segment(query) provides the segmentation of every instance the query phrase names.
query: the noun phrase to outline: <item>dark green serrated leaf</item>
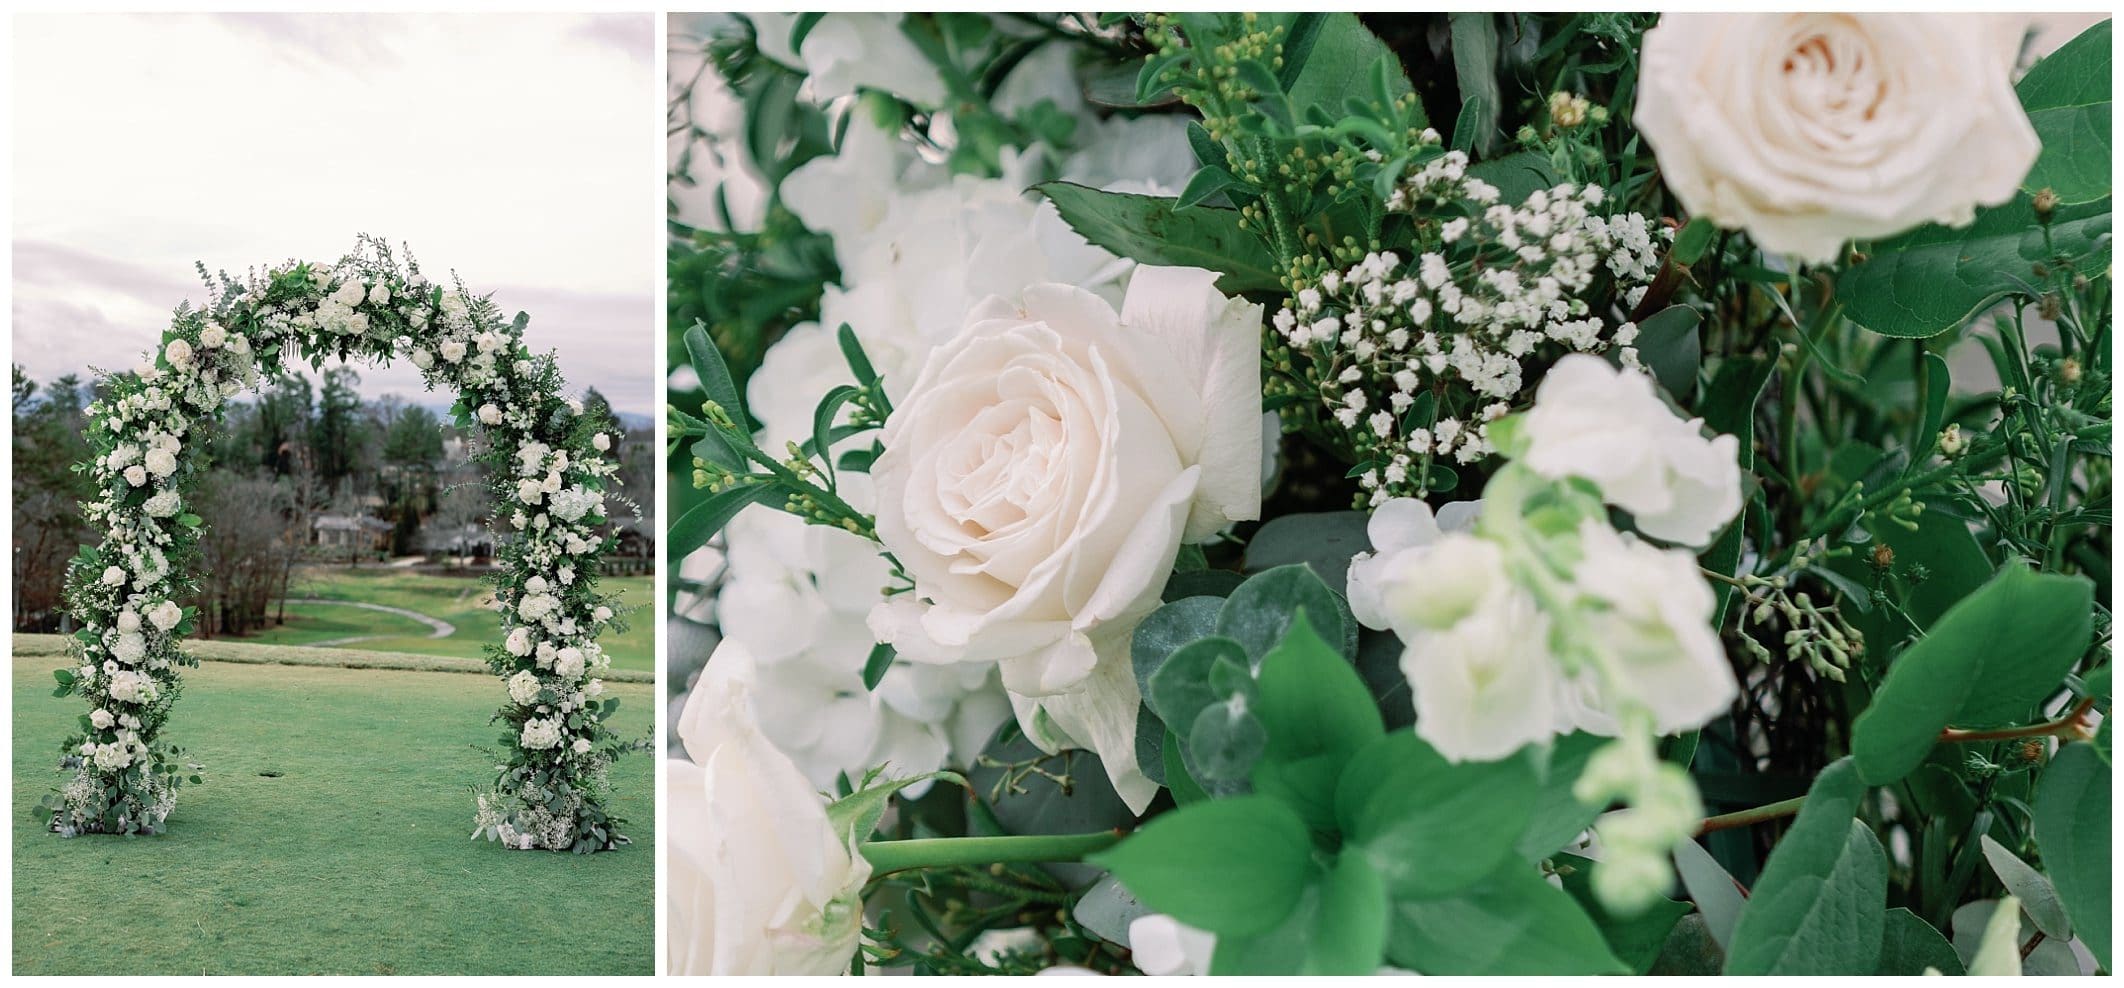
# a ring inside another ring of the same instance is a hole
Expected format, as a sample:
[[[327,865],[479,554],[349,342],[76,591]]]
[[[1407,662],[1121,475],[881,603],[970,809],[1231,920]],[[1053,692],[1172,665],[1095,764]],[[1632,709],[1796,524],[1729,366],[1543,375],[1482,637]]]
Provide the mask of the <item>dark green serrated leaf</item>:
[[[1227,294],[1282,290],[1274,260],[1259,237],[1239,227],[1238,211],[1200,206],[1176,212],[1177,199],[1106,191],[1066,182],[1048,182],[1035,188],[1053,202],[1067,225],[1091,242],[1116,254],[1145,264],[1198,267],[1219,272],[1218,288]]]

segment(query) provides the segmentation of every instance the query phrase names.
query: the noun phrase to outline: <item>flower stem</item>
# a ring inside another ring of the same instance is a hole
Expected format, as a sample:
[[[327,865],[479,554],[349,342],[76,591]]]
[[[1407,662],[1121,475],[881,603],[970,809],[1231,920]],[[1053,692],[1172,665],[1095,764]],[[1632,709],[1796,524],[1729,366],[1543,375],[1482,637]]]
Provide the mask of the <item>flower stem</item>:
[[[1804,795],[1761,806],[1703,819],[1697,829],[1698,836],[1716,831],[1747,826],[1797,813],[1807,799]]]
[[[1085,834],[1002,836],[915,839],[871,842],[862,845],[861,852],[879,874],[926,868],[973,866],[1000,863],[1073,862],[1114,845],[1124,836],[1118,831]]]
[[[2052,721],[2019,727],[1982,730],[1959,730],[1950,727],[1942,730],[1939,736],[1940,742],[1981,742],[2036,737],[2057,736],[2068,739],[2082,735],[2086,729],[2086,716],[2096,703],[2093,697],[2085,697],[2064,716]]]

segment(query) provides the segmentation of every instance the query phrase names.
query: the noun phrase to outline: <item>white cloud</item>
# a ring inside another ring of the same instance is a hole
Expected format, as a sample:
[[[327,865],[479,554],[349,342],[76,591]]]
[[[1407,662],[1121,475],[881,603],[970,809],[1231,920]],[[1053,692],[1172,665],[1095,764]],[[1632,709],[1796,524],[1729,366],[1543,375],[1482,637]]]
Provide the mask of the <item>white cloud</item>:
[[[661,88],[654,76],[650,15],[47,15],[17,15],[13,24],[15,357],[41,378],[96,365],[123,368],[152,344],[177,301],[202,297],[191,277],[194,260],[235,271],[296,256],[329,260],[346,252],[360,232],[408,245],[431,274],[454,270],[474,289],[531,314],[531,346],[558,349],[572,386],[600,388],[623,411],[652,415],[658,355],[653,336],[661,253]],[[409,366],[364,374],[366,392],[416,394],[421,385]]]

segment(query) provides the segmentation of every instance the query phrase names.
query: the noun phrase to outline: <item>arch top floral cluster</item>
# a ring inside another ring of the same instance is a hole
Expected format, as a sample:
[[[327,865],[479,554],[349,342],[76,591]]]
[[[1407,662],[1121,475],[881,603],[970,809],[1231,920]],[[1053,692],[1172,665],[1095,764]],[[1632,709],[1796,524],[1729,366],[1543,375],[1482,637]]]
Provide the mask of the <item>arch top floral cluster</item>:
[[[489,665],[506,681],[508,701],[494,717],[510,729],[494,786],[478,795],[477,832],[514,848],[595,851],[625,842],[605,808],[608,765],[628,747],[604,723],[615,707],[598,676],[610,664],[595,638],[614,619],[613,602],[596,591],[608,487],[615,482],[611,426],[566,393],[552,355],[532,355],[522,341],[524,319],[506,322],[490,299],[430,280],[378,241],[365,239],[355,252],[331,266],[290,262],[239,280],[222,275],[204,308],[180,307],[160,347],[133,372],[110,376],[88,413],[95,497],[83,505],[84,518],[105,531],[101,545],[83,548],[70,573],[69,606],[82,630],[74,635],[75,666],[57,671],[59,692],[84,697],[92,708],[66,746],[62,767],[75,775],[47,805],[59,833],[159,833],[188,774],[162,733],[180,688],[179,667],[194,664],[179,645],[196,617],[178,602],[196,589],[187,571],[202,520],[186,508],[187,487],[199,464],[187,454],[227,399],[258,382],[262,370],[289,355],[381,362],[403,355],[419,368],[429,386],[456,392],[461,429],[476,421],[503,532],[495,597],[505,643],[489,647]]]

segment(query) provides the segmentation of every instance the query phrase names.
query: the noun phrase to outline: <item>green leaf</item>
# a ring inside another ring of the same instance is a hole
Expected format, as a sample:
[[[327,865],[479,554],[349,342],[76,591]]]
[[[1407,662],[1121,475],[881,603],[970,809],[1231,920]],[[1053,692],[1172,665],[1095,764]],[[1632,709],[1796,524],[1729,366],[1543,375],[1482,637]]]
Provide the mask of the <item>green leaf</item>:
[[[1882,975],[1922,976],[1929,967],[1952,977],[1964,974],[1963,964],[1952,945],[1941,933],[1908,909],[1899,907],[1888,911],[1885,920],[1880,962],[1874,973]]]
[[[1502,107],[1498,70],[1499,42],[1495,14],[1476,11],[1460,11],[1449,14],[1451,53],[1462,105],[1453,137],[1453,146],[1486,158],[1495,140]]]
[[[2015,87],[2043,148],[2022,186],[2027,191],[2050,188],[2062,203],[2073,204],[2107,198],[2111,193],[2111,65],[2111,22],[2104,19],[2035,64]]]
[[[1184,210],[1199,205],[1209,198],[1227,189],[1245,184],[1220,166],[1204,165],[1192,177],[1178,198],[1174,208]]]
[[[1887,871],[1886,855],[1870,828],[1855,818],[1866,790],[1850,757],[1835,762],[1818,776],[1796,821],[1771,853],[1734,931],[1725,972],[1729,975],[1849,975],[1875,969],[1882,947]]]
[[[1299,611],[1307,613],[1310,625],[1327,641],[1336,645],[1344,657],[1355,656],[1357,625],[1345,602],[1305,565],[1287,565],[1273,568],[1249,577],[1226,598],[1218,614],[1217,633],[1235,639],[1257,660],[1283,641]]]
[[[1280,799],[1297,811],[1314,833],[1327,835],[1336,829],[1335,792],[1345,766],[1356,752],[1384,733],[1383,721],[1369,690],[1353,665],[1312,630],[1309,612],[1301,607],[1287,635],[1262,659],[1258,675],[1258,695],[1253,708],[1267,732],[1267,745],[1251,774],[1254,791]]]
[[[1645,365],[1664,389],[1678,399],[1687,400],[1694,394],[1702,352],[1699,330],[1702,315],[1686,305],[1672,305],[1641,321],[1635,346]]]
[[[762,500],[779,489],[775,484],[757,483],[738,486],[707,496],[673,522],[667,535],[667,558],[675,564],[686,555],[705,544],[744,508]]]
[[[1335,817],[1346,840],[1346,852],[1366,854],[1396,900],[1435,898],[1459,893],[1517,859],[1514,848],[1531,821],[1538,784],[1524,755],[1493,762],[1450,762],[1409,730],[1380,737],[1355,756],[1343,772],[1334,794]]]
[[[858,384],[865,387],[875,384],[878,377],[851,326],[844,322],[837,332],[837,342],[846,362]]]
[[[1294,759],[1330,753],[1344,760],[1384,734],[1381,718],[1363,681],[1349,661],[1314,630],[1310,614],[1300,610],[1283,640],[1262,659],[1257,675],[1259,696],[1256,710],[1270,737],[1267,758]]]
[[[1499,202],[1516,206],[1534,191],[1552,188],[1558,181],[1553,164],[1547,155],[1529,151],[1522,151],[1476,163],[1470,166],[1467,173],[1469,177],[1483,180],[1499,189]]]
[[[1290,914],[1306,884],[1313,849],[1304,824],[1288,807],[1264,797],[1244,796],[1195,804],[1155,818],[1140,831],[1109,850],[1091,858],[1091,863],[1109,870],[1145,905],[1189,925],[1227,937],[1243,937],[1272,929]]]
[[[1034,188],[1053,202],[1067,224],[1086,239],[1118,255],[1146,264],[1200,267],[1220,273],[1217,288],[1228,294],[1256,291],[1282,291],[1275,261],[1259,237],[1239,227],[1238,211],[1199,206],[1176,212],[1177,199],[1099,190],[1069,182],[1048,182]]]
[[[1754,415],[1756,406],[1775,365],[1772,360],[1750,356],[1726,358],[1717,368],[1698,410],[1711,430],[1736,436],[1739,465],[1745,474],[1754,468]],[[1699,559],[1704,567],[1727,576],[1734,576],[1738,570],[1745,539],[1745,518],[1737,518]],[[1723,627],[1724,618],[1735,588],[1721,582],[1712,585],[1717,602],[1712,627]]]
[[[1348,567],[1353,554],[1371,549],[1367,534],[1368,512],[1358,511],[1280,514],[1261,525],[1247,544],[1243,565],[1246,572],[1255,573],[1285,565],[1306,564],[1332,591],[1345,593]]]
[[[1149,677],[1144,694],[1147,705],[1165,722],[1183,728],[1192,724],[1202,711],[1223,699],[1223,695],[1211,687],[1211,670],[1221,661],[1236,662],[1242,670],[1248,667],[1248,658],[1238,643],[1227,638],[1212,636],[1191,642],[1175,650]]]
[[[924,781],[944,781],[964,787],[968,784],[961,776],[951,772],[931,772],[879,782],[852,793],[828,805],[826,811],[829,822],[837,833],[856,841],[866,840],[875,832],[892,796],[908,786]]]
[[[1462,895],[1446,899],[1395,901],[1387,943],[1387,958],[1393,965],[1428,975],[1532,975],[1555,976],[1626,973],[1628,969],[1610,951],[1598,927],[1568,893],[1547,883],[1535,868],[1514,860]]]
[[[2063,746],[2039,779],[2034,801],[2034,834],[2046,870],[2078,936],[2105,969],[2112,969],[2112,855],[2113,783],[2110,766],[2095,745],[2084,741]]]
[[[1558,862],[1562,887],[1576,900],[1601,931],[1612,952],[1636,975],[1648,973],[1681,917],[1692,912],[1690,904],[1661,897],[1639,913],[1626,916],[1610,915],[1591,888],[1591,873],[1600,866],[1598,862],[1575,855],[1559,855]]]
[[[743,434],[749,435],[753,432],[741,398],[722,355],[706,333],[704,324],[698,320],[684,333],[683,340],[692,366],[708,398],[722,407]]]
[[[1572,790],[1592,754],[1609,743],[1610,739],[1580,731],[1556,739],[1550,748],[1538,790],[1531,798],[1529,825],[1516,842],[1517,854],[1530,861],[1537,861],[1550,856],[1573,841],[1594,823],[1603,808],[1582,803]]]
[[[2023,718],[2059,685],[2089,644],[2093,585],[2081,577],[2035,573],[2017,562],[1952,608],[1933,625],[1926,637],[1904,651],[1893,663],[1884,682],[1854,725],[1852,752],[1867,783],[1884,786],[1903,777],[1923,761],[1943,728],[1998,726]]]
[[[2017,976],[2022,973],[2023,965],[2019,950],[2021,939],[2019,921],[2021,910],[2016,900],[2009,895],[1997,903],[1990,916],[1975,952],[1968,965],[1968,975],[1980,977]]]
[[[2032,268],[2051,259],[2028,196],[2022,193],[2009,203],[1979,211],[1973,224],[1959,229],[1928,225],[1870,246],[1867,262],[1845,266],[1837,275],[1835,294],[1850,319],[1873,332],[1895,337],[1924,338],[1952,329],[2000,299],[2038,283]],[[2058,207],[2049,230],[2057,251],[2073,258],[2091,254],[2079,267],[2090,274],[2106,271],[2110,264],[2110,202],[2106,198],[2096,202]]]
[[[2036,927],[2047,936],[2059,940],[2071,940],[2072,930],[2063,905],[2052,882],[1986,833],[1980,836],[1980,844],[1984,857],[2008,893],[2018,899]]]
[[[867,691],[874,691],[894,662],[897,650],[888,642],[879,642],[874,645],[866,659],[862,674],[862,680]]]
[[[1141,694],[1148,699],[1152,696],[1151,679],[1179,648],[1215,633],[1216,616],[1224,603],[1223,597],[1184,597],[1159,607],[1138,624],[1131,639],[1131,661]],[[1157,711],[1156,703],[1151,703],[1152,710]]]
[[[1384,954],[1388,925],[1388,896],[1380,877],[1366,856],[1343,853],[1320,883],[1318,919],[1308,940],[1307,958],[1297,973],[1327,976],[1360,976],[1377,974]]]
[[[1413,91],[1396,54],[1350,13],[1339,12],[1299,17],[1317,16],[1317,28],[1310,32],[1305,45],[1290,44],[1285,47],[1285,77],[1291,79],[1287,90],[1291,103],[1302,113],[1308,107],[1319,107],[1341,117],[1346,100],[1353,98],[1377,101],[1373,75],[1384,72],[1388,97],[1397,98]],[[1301,58],[1292,77],[1294,49]],[[1420,128],[1422,120],[1409,125]]]

